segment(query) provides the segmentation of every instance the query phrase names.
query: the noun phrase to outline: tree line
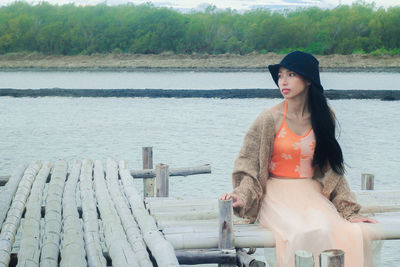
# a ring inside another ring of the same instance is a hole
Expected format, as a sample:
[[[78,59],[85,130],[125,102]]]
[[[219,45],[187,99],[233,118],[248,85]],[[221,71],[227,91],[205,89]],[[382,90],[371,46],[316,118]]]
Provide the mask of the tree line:
[[[16,52],[36,52],[40,53],[70,55],[100,53],[131,53],[154,54],[169,52],[184,54],[202,53],[213,54],[222,54],[227,53],[238,54],[275,52],[282,53],[295,49],[306,51],[316,54],[342,54],[361,53],[384,54],[400,54],[400,7],[382,8],[375,8],[374,4],[367,4],[361,1],[350,6],[342,5],[332,9],[322,9],[315,7],[276,11],[265,9],[257,9],[241,13],[231,9],[219,10],[212,6],[207,7],[204,11],[195,11],[188,13],[183,13],[173,9],[156,7],[149,3],[141,5],[128,4],[108,7],[105,3],[94,6],[54,5],[44,2],[34,5],[18,1],[0,8],[0,54]]]

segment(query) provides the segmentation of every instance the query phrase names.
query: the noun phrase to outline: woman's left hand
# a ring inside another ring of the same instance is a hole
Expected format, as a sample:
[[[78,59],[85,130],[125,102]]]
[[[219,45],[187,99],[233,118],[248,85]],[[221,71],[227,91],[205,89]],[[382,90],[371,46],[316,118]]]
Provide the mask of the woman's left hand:
[[[362,223],[360,222],[367,223],[371,223],[375,224],[379,223],[375,220],[367,217],[360,216],[356,216],[358,217],[354,217],[350,219],[350,222],[353,223]]]

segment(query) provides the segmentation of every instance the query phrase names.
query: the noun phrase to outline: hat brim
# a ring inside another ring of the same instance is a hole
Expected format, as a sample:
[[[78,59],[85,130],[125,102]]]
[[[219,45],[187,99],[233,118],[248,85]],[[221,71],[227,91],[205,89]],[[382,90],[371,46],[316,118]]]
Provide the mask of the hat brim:
[[[321,90],[323,90],[323,86],[318,83],[317,83],[308,77],[306,76],[308,75],[300,71],[291,69],[290,66],[286,66],[285,64],[275,64],[273,65],[268,65],[268,68],[271,75],[274,81],[279,88],[278,81],[279,77],[278,76],[280,67],[283,67],[296,73],[303,77],[305,79],[309,81],[319,88]]]

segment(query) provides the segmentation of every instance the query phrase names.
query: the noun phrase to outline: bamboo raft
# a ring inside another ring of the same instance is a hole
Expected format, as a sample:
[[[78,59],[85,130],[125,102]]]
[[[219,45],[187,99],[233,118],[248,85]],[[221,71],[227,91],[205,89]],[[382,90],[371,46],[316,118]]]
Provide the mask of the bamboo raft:
[[[53,163],[36,161],[16,168],[10,177],[0,177],[0,249],[0,266],[178,266],[184,264],[218,263],[222,266],[267,266],[263,262],[256,260],[251,254],[255,248],[274,247],[275,241],[272,233],[262,229],[256,224],[248,224],[245,220],[233,217],[231,201],[218,201],[217,195],[214,199],[169,197],[168,186],[170,176],[184,176],[203,173],[212,173],[209,165],[189,168],[171,169],[167,165],[159,164],[153,169],[151,148],[143,148],[143,170],[129,170],[125,161],[117,161],[110,158],[105,161],[75,160],[68,166],[67,161],[59,160]],[[359,201],[363,206],[362,212],[394,214],[400,210],[400,191],[361,190],[356,192]],[[391,217],[390,221],[382,221],[385,231],[382,239],[400,239],[400,217]],[[144,191],[142,196],[135,187],[134,182],[137,178],[143,179]],[[372,188],[370,175],[364,175],[364,187]]]

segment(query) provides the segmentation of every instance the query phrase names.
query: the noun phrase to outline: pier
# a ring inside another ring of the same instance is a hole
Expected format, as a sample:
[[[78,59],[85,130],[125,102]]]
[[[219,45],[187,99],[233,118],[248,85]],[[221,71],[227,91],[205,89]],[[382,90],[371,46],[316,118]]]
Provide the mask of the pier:
[[[177,196],[169,196],[169,180],[176,176],[185,176],[206,173],[211,173],[211,165],[183,168],[173,168],[163,164],[157,164],[153,169],[152,148],[143,148],[143,170],[130,170],[125,161],[110,158],[103,160],[75,160],[69,163],[63,160],[52,162],[36,161],[16,167],[10,176],[0,177],[0,266],[178,266],[182,264],[194,264],[217,263],[221,266],[267,266],[261,261],[257,260],[251,255],[256,248],[275,247],[275,242],[273,233],[260,228],[259,224],[249,224],[246,220],[233,216],[231,201],[219,201],[217,196],[213,198],[184,198]],[[384,214],[390,216],[391,221],[381,221],[384,231],[382,239],[400,239],[400,217],[390,215],[400,212],[400,190],[383,191],[373,190],[373,175],[363,174],[362,179],[363,190],[355,191],[363,214]],[[134,179],[143,179],[143,196],[135,186]],[[303,257],[308,254],[299,252],[296,257]]]

